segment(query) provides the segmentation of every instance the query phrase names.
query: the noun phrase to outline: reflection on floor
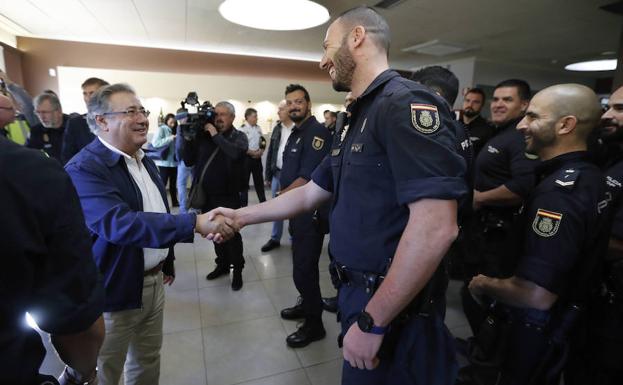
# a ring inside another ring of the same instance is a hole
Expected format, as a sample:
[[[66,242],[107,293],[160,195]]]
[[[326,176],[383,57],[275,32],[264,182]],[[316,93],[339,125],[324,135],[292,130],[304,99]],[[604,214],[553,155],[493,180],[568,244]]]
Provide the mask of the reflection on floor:
[[[281,320],[278,313],[282,308],[293,305],[298,297],[292,279],[291,250],[287,234],[283,238],[281,247],[263,255],[259,248],[269,239],[271,224],[248,226],[242,232],[246,262],[243,275],[244,283],[242,290],[235,292],[230,289],[230,278],[222,277],[214,281],[207,281],[204,276],[214,268],[214,250],[211,242],[198,237],[193,244],[177,244],[176,249],[176,280],[172,286],[166,288],[165,320],[160,383],[164,385],[229,385],[233,384],[258,385],[331,385],[340,383],[342,359],[336,341],[339,329],[334,314],[324,312],[323,317],[328,337],[301,349],[289,349],[285,343],[285,337],[296,329],[297,322]],[[448,306],[446,323],[455,336],[466,337],[470,332],[460,306],[458,282],[452,282],[448,292]],[[328,258],[325,248],[319,264],[321,275],[321,288],[324,296],[331,296],[335,294],[327,272]],[[58,374],[64,367],[55,355],[48,353],[42,367],[43,373]],[[251,192],[249,200],[258,199]]]

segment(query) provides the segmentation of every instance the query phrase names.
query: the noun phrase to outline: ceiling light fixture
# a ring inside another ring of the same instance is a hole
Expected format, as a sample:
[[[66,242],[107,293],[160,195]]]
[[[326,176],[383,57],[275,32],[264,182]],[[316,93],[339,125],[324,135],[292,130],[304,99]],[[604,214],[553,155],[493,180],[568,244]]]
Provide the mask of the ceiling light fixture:
[[[329,13],[325,7],[309,0],[226,0],[219,7],[220,14],[227,20],[233,23],[257,29],[285,31],[290,30],[302,30],[311,28],[322,24],[329,20]]]
[[[607,59],[605,60],[597,60],[581,62],[570,64],[564,67],[566,70],[573,71],[609,71],[617,69],[617,59]]]

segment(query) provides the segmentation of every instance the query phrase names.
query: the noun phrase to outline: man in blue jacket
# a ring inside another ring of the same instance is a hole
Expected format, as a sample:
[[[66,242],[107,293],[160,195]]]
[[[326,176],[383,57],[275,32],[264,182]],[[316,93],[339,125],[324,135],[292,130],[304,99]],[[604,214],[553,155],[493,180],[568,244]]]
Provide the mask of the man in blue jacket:
[[[132,88],[124,84],[113,84],[99,89],[88,102],[88,124],[98,137],[77,154],[66,166],[80,198],[87,226],[91,232],[94,259],[104,277],[106,295],[104,311],[106,335],[98,361],[100,384],[117,384],[125,363],[125,385],[158,384],[162,339],[164,296],[164,284],[170,284],[174,281],[173,246],[178,242],[192,242],[195,231],[204,234],[215,228],[224,229],[226,238],[234,234],[221,219],[211,222],[203,215],[190,214],[170,215],[164,188],[155,165],[140,149],[147,139],[149,111],[144,109]]]

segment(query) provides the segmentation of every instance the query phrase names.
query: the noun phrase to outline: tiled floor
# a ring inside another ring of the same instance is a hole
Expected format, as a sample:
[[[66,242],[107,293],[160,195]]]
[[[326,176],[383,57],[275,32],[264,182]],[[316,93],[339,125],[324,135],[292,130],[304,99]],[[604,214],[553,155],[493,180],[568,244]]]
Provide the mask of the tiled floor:
[[[227,276],[210,282],[204,276],[214,268],[214,250],[211,243],[197,236],[194,244],[180,244],[176,246],[176,280],[172,286],[166,288],[166,300],[160,383],[164,385],[229,385],[234,384],[257,385],[325,385],[340,384],[342,359],[336,341],[339,330],[334,314],[324,312],[323,318],[328,337],[301,349],[289,349],[285,343],[285,337],[296,329],[296,322],[282,320],[279,316],[280,309],[295,304],[297,292],[292,281],[291,251],[288,237],[284,235],[280,248],[265,254],[260,253],[260,248],[268,239],[272,224],[248,226],[242,231],[246,262],[243,277],[245,282],[241,291],[233,292],[230,288],[230,280]],[[448,294],[448,306],[446,324],[455,335],[463,337],[469,335],[469,328],[462,313],[458,296],[458,282],[452,282]],[[320,260],[321,286],[324,297],[335,295],[327,272],[328,258],[325,250]],[[63,366],[54,354],[48,354],[42,368],[43,373],[59,374]],[[252,201],[256,194],[249,194]]]

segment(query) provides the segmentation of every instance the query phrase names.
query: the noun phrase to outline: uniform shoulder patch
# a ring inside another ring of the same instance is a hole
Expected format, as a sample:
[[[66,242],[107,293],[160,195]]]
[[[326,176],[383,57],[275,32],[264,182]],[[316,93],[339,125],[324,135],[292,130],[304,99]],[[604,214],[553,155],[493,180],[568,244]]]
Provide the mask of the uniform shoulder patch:
[[[322,149],[324,145],[325,140],[317,136],[314,136],[312,142],[312,147],[316,150],[318,151]]]
[[[538,208],[535,218],[532,225],[533,231],[540,236],[545,237],[550,237],[554,236],[557,232],[560,224],[562,220],[563,214],[542,209]]]
[[[576,168],[568,168],[570,169],[565,169],[560,172],[555,181],[556,186],[561,188],[568,189],[573,189],[578,179],[580,174],[580,170]]]
[[[411,118],[414,128],[418,131],[424,134],[431,134],[437,131],[440,126],[440,118],[437,106],[428,104],[411,103]]]

